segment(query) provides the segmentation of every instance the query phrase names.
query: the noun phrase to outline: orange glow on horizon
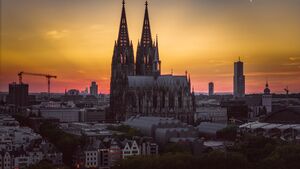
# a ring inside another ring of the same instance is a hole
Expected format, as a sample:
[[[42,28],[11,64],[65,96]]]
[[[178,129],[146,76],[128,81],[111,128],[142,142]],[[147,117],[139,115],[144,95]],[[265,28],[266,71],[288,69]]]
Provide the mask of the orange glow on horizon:
[[[291,92],[300,92],[300,15],[299,17],[300,3],[290,0],[283,2],[279,0],[268,0],[253,2],[237,0],[224,1],[196,0],[175,1],[171,0],[150,0],[149,9],[152,35],[159,34],[159,47],[163,74],[170,74],[172,69],[175,74],[185,74],[186,69],[191,75],[192,84],[196,92],[206,92],[210,81],[215,82],[215,92],[232,92],[233,70],[233,64],[240,55],[245,67],[246,83],[246,93],[259,93],[263,91],[266,80],[268,79],[272,92],[283,92],[284,87],[289,86]],[[114,42],[117,38],[121,11],[121,1],[91,0],[84,1],[78,0],[71,1],[67,0],[56,1],[46,0],[28,0],[24,2],[16,0],[1,1],[1,26],[0,91],[8,91],[8,83],[18,81],[17,72],[22,71],[53,74],[59,77],[52,80],[51,91],[63,93],[67,89],[76,89],[83,90],[90,85],[91,81],[97,81],[100,93],[109,93],[111,62]],[[138,39],[140,39],[144,12],[144,2],[139,0],[131,0],[126,3],[126,11],[130,38],[133,42],[135,53]],[[46,78],[40,77],[34,77],[24,76],[24,82],[29,84],[30,92],[43,92],[47,90]]]

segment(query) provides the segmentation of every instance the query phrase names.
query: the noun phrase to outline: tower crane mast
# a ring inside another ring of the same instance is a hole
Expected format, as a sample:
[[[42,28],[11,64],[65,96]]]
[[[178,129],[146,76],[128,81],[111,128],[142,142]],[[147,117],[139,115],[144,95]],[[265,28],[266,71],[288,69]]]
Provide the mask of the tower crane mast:
[[[53,78],[57,78],[57,76],[48,74],[37,73],[33,73],[25,72],[21,71],[23,72],[19,72],[18,74],[19,78],[19,82],[20,84],[24,83],[22,81],[23,75],[39,76],[41,76],[46,77],[48,86],[48,95],[50,99],[50,79]]]

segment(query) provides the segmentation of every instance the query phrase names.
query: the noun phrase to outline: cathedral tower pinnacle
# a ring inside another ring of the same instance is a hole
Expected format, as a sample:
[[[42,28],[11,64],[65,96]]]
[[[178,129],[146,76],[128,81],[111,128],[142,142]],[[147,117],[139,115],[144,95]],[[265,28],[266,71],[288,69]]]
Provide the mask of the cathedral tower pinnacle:
[[[110,96],[111,118],[115,118],[120,119],[124,115],[121,108],[125,105],[124,101],[120,100],[124,93],[123,84],[126,83],[127,76],[134,76],[135,74],[134,56],[133,49],[132,41],[130,41],[129,36],[126,16],[125,7],[125,1],[123,0],[122,3],[122,7],[121,18],[120,22],[118,38],[114,46],[114,50],[112,60],[111,73]]]
[[[137,75],[141,75],[150,76],[160,74],[160,72],[158,69],[160,64],[158,50],[158,43],[153,43],[150,24],[148,7],[148,3],[146,0],[145,5],[145,11],[143,23],[141,39],[139,43],[137,48],[136,63],[136,73]]]
[[[145,12],[143,25],[142,36],[141,41],[141,45],[145,46],[143,47],[150,46],[152,45],[152,40],[151,31],[149,18],[148,7],[148,3],[146,0],[145,5]]]
[[[122,5],[123,3],[122,10],[120,24],[118,39],[118,45],[121,46],[129,46],[129,38],[127,22],[125,8],[125,0],[123,0]]]

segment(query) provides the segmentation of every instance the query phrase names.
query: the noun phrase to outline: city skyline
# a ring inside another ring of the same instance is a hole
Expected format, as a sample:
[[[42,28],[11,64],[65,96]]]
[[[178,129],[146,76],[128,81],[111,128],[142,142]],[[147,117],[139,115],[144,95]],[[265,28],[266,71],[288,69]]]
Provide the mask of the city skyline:
[[[300,44],[300,17],[296,15],[299,8],[295,5],[300,3],[289,0],[282,5],[276,0],[271,3],[256,1],[251,2],[246,1],[229,0],[226,5],[222,0],[205,1],[197,2],[192,0],[186,1],[178,1],[171,3],[153,0],[148,2],[153,33],[158,33],[160,46],[160,56],[163,61],[162,68],[164,74],[168,74],[172,71],[176,74],[184,74],[186,69],[191,74],[192,84],[197,92],[207,92],[207,83],[214,80],[216,92],[232,92],[233,63],[240,57],[244,64],[246,80],[246,93],[259,93],[263,91],[265,82],[268,78],[272,92],[282,92],[287,85],[294,92],[299,92],[300,58],[300,49],[296,49]],[[18,81],[17,72],[22,71],[37,72],[55,74],[59,78],[52,81],[51,92],[62,92],[66,89],[77,88],[83,91],[94,79],[99,84],[101,93],[109,93],[109,87],[112,46],[117,35],[120,13],[120,1],[107,2],[90,0],[83,3],[79,0],[69,1],[46,1],[38,2],[34,0],[28,0],[29,4],[22,2],[18,4],[14,1],[1,0],[1,68],[0,91],[8,91],[7,84],[13,81]],[[141,32],[143,17],[144,1],[132,0],[127,2],[127,21],[129,25],[129,32],[135,52]],[[41,92],[47,89],[46,79],[25,77],[24,82],[30,84],[30,92]],[[17,9],[31,12],[31,16],[26,16]],[[105,19],[104,12],[110,15],[111,20]],[[173,15],[179,19],[175,20],[168,19]],[[73,9],[82,11],[79,16]],[[277,19],[287,25],[276,23]],[[46,16],[49,11],[53,16]],[[37,6],[44,7],[41,11]],[[96,18],[90,19],[92,14]],[[214,12],[207,10],[212,8]],[[232,13],[227,11],[234,9]],[[258,17],[258,13],[264,14]]]

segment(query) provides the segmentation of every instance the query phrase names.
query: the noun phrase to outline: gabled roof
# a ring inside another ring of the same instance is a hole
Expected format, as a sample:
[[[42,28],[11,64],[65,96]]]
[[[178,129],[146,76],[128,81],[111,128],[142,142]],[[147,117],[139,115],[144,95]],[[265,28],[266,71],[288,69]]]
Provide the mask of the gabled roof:
[[[156,78],[152,76],[128,76],[128,84],[129,88],[135,88],[139,87],[142,88],[161,87],[171,88],[174,87],[188,87],[188,81],[186,76],[181,76],[165,75],[161,75]]]
[[[201,124],[196,127],[199,132],[203,133],[212,134],[216,134],[216,132],[225,128],[226,128],[227,125],[225,124],[214,123],[206,122],[202,122]]]
[[[300,124],[300,106],[296,106],[298,107],[291,107],[285,108],[283,109],[272,113],[263,120],[265,122],[272,123],[289,124]]]

